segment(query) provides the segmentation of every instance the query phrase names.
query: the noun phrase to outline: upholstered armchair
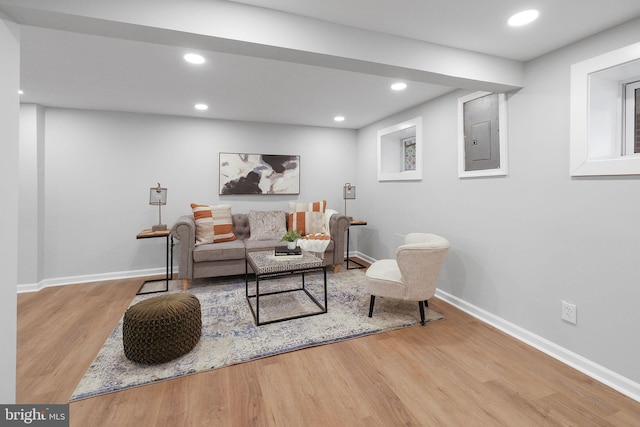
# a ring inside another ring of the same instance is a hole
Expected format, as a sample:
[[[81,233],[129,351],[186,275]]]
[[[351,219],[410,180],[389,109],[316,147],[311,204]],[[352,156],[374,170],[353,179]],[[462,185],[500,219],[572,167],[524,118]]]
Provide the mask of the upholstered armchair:
[[[374,262],[368,269],[366,273],[366,282],[367,292],[371,294],[369,316],[372,317],[376,296],[393,298],[419,302],[421,325],[425,324],[424,304],[428,306],[428,299],[434,296],[442,264],[448,251],[450,244],[448,240],[438,235],[425,233],[410,233],[405,236],[405,243],[396,250],[396,259],[384,259]]]

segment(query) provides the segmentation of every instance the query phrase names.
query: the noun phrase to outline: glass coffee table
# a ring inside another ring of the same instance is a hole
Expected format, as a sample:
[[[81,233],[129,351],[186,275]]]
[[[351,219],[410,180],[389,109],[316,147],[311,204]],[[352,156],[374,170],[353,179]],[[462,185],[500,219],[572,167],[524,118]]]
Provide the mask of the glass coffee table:
[[[298,258],[289,257],[281,258],[275,256],[273,250],[265,251],[247,252],[245,257],[246,263],[245,283],[246,289],[246,298],[257,326],[294,319],[327,313],[327,290],[326,267],[321,259],[307,252],[302,251],[302,256]],[[301,313],[297,312],[291,315],[279,316],[275,318],[271,317],[265,321],[261,321],[260,301],[266,297],[275,305],[278,301],[278,296],[290,295],[294,293],[300,294],[303,298],[314,310]],[[313,295],[305,282],[305,274],[322,271],[323,283],[324,305]],[[271,290],[260,292],[261,281],[280,278],[299,274],[301,278],[299,285],[293,288],[289,286],[279,286]],[[249,287],[249,273],[252,269],[255,275],[255,293],[251,294]]]

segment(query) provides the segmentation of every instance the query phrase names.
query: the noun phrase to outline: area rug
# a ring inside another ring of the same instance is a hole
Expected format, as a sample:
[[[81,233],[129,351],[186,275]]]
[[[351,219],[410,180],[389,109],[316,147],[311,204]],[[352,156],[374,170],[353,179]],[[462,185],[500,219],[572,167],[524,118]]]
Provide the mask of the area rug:
[[[73,401],[205,371],[292,351],[419,324],[418,303],[377,297],[373,317],[368,317],[369,295],[364,292],[365,274],[360,270],[355,269],[327,274],[328,313],[264,325],[256,326],[247,301],[243,276],[221,280],[213,279],[194,281],[189,291],[201,301],[203,327],[200,341],[191,352],[172,361],[157,365],[145,365],[130,361],[124,355],[122,339],[122,319],[114,329],[70,398]],[[313,304],[309,304],[304,292],[293,292],[260,299],[261,322],[272,316],[282,317],[283,313],[287,315],[319,309]],[[260,283],[260,293],[275,289],[294,288],[300,285],[300,275]],[[322,273],[306,274],[306,288],[323,303]],[[426,322],[442,319],[441,315],[430,309],[425,309]],[[181,292],[181,281],[170,281],[169,292]],[[137,295],[132,304],[148,298],[163,294]]]

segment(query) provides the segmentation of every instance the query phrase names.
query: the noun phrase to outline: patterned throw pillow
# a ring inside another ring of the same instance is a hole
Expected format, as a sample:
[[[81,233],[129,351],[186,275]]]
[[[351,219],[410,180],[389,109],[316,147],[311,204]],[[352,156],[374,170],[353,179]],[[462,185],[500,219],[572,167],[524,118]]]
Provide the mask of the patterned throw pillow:
[[[213,243],[214,238],[214,234],[212,212],[210,206],[192,203],[191,206],[196,227],[196,240],[195,242],[196,246],[203,244]]]
[[[236,239],[233,229],[232,214],[230,205],[219,205],[217,206],[211,206],[214,230],[214,243],[232,241]]]
[[[324,233],[325,214],[322,212],[313,212],[303,211],[301,212],[293,212],[289,214],[288,227],[289,230],[297,230],[301,235],[305,236],[309,234]]]
[[[250,235],[249,240],[280,240],[287,231],[286,227],[285,214],[283,211],[255,211],[251,210],[248,215],[250,230]]]
[[[324,213],[326,209],[326,199],[321,201],[306,203],[308,202],[289,202],[290,212],[320,212]]]
[[[192,203],[191,205],[196,225],[196,246],[209,243],[216,243],[235,240],[236,236],[233,232],[233,227],[231,209],[231,205],[219,205],[215,206],[203,205]]]
[[[325,218],[324,214],[326,209],[326,200],[314,202],[289,202],[290,212],[288,222],[288,230],[295,230],[304,236],[310,234],[325,233]]]

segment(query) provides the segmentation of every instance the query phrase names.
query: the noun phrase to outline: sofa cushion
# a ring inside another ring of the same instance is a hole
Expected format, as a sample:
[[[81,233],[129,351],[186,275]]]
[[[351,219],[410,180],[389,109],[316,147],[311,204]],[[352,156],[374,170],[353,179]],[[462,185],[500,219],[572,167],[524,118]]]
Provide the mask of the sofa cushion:
[[[272,240],[260,240],[262,241],[254,240],[245,240],[246,252],[250,252],[262,250],[273,250],[277,246],[283,245],[283,242],[279,239],[274,239]]]
[[[203,244],[224,242],[235,240],[236,238],[233,232],[233,228],[231,210],[231,206],[227,204],[225,205],[211,206],[192,203],[191,206],[193,213],[196,226],[196,246]]]
[[[250,228],[250,236],[248,240],[280,240],[287,230],[286,225],[286,213],[282,211],[252,211],[249,212],[248,216]]]
[[[193,260],[196,262],[215,261],[226,260],[245,259],[245,246],[242,240],[231,241],[212,244],[204,244],[196,247],[193,252]]]

